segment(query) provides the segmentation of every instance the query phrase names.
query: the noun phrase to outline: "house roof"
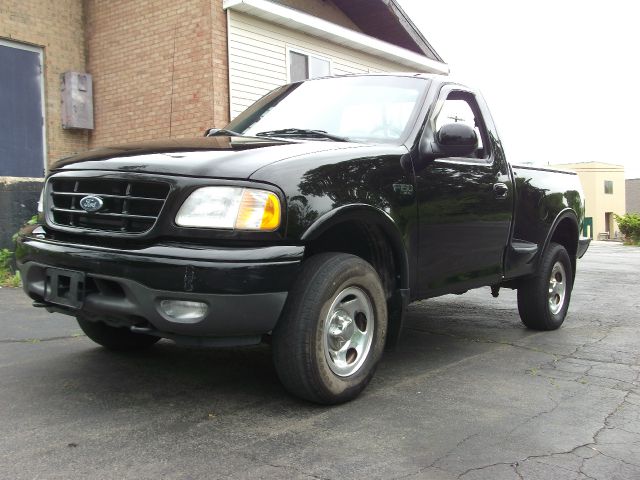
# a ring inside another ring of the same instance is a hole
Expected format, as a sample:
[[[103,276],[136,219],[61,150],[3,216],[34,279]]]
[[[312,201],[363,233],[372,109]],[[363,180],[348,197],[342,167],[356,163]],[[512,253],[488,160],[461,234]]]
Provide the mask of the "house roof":
[[[267,0],[224,0],[223,8],[243,12],[286,27],[302,31],[311,35],[329,40],[335,43],[346,45],[355,50],[361,51],[405,66],[409,69],[424,72],[443,74],[448,74],[449,68],[435,52],[394,0],[334,0],[335,5],[342,10],[363,32],[358,32],[292,8]],[[377,14],[370,16],[366,9]]]
[[[396,0],[333,0],[334,4],[344,12],[365,34],[396,45],[426,56],[443,64],[445,62],[429,43],[407,14],[402,9]]]

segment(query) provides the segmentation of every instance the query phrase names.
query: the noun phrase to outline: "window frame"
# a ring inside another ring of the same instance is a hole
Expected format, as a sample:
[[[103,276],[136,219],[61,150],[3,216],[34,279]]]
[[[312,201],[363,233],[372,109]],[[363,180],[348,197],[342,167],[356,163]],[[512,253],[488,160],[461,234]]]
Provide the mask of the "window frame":
[[[291,52],[309,57],[313,57],[319,60],[327,61],[329,64],[329,72],[328,76],[331,76],[333,71],[333,62],[331,57],[325,56],[314,51],[309,50],[292,45],[286,45],[286,65],[287,83],[291,83],[295,82],[291,78]],[[297,80],[302,81],[312,79],[308,78],[303,80]],[[321,77],[314,77],[317,78],[323,78]]]
[[[482,125],[478,127],[482,140],[483,148],[485,151],[485,157],[481,158],[467,157],[448,157],[435,159],[438,161],[450,161],[488,165],[493,164],[495,151],[491,142],[490,135],[491,130],[487,119],[484,115],[483,103],[474,91],[457,84],[444,84],[439,92],[433,109],[429,114],[428,121],[428,125],[433,141],[435,141],[436,129],[436,121],[443,109],[445,103],[451,94],[469,97],[467,103],[476,119],[480,119]],[[456,101],[456,98],[451,99]]]

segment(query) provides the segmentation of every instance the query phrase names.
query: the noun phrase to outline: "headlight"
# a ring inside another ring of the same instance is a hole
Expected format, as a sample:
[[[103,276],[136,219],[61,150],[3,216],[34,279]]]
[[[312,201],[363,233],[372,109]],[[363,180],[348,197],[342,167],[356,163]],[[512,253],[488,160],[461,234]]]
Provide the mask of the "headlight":
[[[271,231],[277,229],[280,224],[280,203],[278,197],[272,192],[256,189],[219,186],[221,187],[203,187],[194,191],[182,205],[175,219],[177,225],[187,227],[196,227],[230,229]]]

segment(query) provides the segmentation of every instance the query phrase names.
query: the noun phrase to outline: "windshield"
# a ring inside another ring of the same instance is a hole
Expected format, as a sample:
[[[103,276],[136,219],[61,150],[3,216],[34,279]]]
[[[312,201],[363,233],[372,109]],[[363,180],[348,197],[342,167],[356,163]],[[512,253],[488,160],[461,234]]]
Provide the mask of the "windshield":
[[[292,136],[317,138],[304,130],[320,131],[357,142],[399,143],[412,123],[427,87],[427,79],[412,77],[385,76],[353,76],[321,79],[286,85],[273,91],[248,108],[228,125],[226,129],[246,135]]]

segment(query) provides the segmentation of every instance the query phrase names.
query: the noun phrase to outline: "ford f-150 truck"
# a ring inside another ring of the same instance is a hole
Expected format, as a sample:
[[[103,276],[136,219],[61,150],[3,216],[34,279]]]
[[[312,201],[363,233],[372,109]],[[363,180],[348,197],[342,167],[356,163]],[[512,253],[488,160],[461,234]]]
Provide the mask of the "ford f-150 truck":
[[[413,301],[485,286],[496,296],[501,287],[517,289],[518,310],[525,327],[540,330],[558,329],[567,314],[578,259],[587,251],[589,240],[580,236],[585,202],[576,174],[508,163],[490,113],[479,93],[447,77],[418,74],[373,74],[316,79],[281,86],[255,103],[223,129],[209,129],[204,137],[102,148],[60,160],[50,171],[44,187],[38,224],[23,228],[17,242],[17,258],[25,290],[38,307],[75,316],[88,338],[112,350],[146,349],[163,337],[186,345],[235,346],[271,342],[275,368],[286,389],[303,398],[328,405],[354,399],[370,381],[385,347],[397,341],[406,306]]]

